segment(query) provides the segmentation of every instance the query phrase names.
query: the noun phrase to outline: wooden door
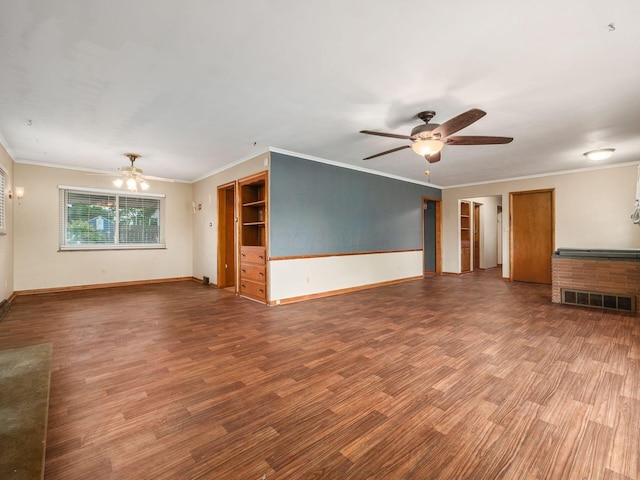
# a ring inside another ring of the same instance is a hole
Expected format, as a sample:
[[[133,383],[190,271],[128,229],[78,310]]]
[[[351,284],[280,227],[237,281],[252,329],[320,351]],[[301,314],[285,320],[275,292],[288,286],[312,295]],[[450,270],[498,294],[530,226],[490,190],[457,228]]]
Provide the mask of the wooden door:
[[[480,269],[480,227],[481,224],[480,219],[480,208],[481,204],[473,202],[473,207],[473,269],[476,270]]]
[[[235,240],[235,183],[218,187],[218,279],[217,286],[220,288],[232,287],[236,285],[236,263]]]
[[[517,281],[551,284],[551,259],[554,248],[554,190],[541,190],[540,191],[518,192],[510,193],[511,251],[511,279]]]

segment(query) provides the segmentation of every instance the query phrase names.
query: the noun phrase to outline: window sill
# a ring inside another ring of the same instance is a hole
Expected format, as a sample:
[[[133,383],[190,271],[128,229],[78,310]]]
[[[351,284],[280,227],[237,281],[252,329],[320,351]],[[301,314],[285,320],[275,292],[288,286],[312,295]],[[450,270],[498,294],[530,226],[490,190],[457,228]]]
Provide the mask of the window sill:
[[[70,245],[60,246],[58,252],[72,251],[104,251],[127,250],[162,250],[167,248],[165,244],[137,244],[135,245]]]

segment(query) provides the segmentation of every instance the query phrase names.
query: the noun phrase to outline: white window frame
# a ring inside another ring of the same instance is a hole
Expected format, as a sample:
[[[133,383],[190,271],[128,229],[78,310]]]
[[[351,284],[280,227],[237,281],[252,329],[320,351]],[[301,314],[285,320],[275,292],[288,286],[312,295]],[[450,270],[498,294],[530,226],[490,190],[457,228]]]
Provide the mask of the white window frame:
[[[8,178],[8,172],[0,165],[0,235],[7,235],[7,228],[6,224],[7,220],[6,210],[7,206],[8,192],[7,182]]]
[[[165,236],[165,226],[166,196],[163,194],[141,193],[117,190],[110,190],[71,186],[59,185],[59,251],[113,250],[166,249]],[[67,244],[67,208],[66,201],[66,192],[116,196],[116,222],[115,231],[118,232],[119,228],[118,224],[119,220],[117,213],[119,209],[119,202],[122,197],[133,198],[150,198],[159,199],[159,213],[160,243],[120,243],[117,234],[114,243],[96,244]]]

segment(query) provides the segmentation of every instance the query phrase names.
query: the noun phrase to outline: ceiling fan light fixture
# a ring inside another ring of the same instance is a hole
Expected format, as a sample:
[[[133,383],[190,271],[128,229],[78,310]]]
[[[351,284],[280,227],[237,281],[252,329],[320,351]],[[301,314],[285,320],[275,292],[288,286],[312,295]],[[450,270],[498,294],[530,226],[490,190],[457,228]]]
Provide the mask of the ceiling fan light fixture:
[[[120,178],[116,178],[118,179],[113,180],[113,184],[118,188],[122,187],[123,183],[124,183],[122,179]]]
[[[598,161],[608,159],[614,153],[615,149],[611,148],[601,148],[603,149],[598,149],[587,152],[582,155],[586,156],[589,160]]]
[[[136,178],[128,178],[126,181],[127,188],[132,191],[136,191],[137,189],[137,183],[135,179]]]
[[[413,143],[412,148],[416,154],[423,156],[428,155],[432,155],[440,152],[444,146],[443,142],[439,140],[429,139],[424,140],[418,140]]]
[[[145,180],[141,181],[140,186],[144,192],[150,188],[150,186]]]

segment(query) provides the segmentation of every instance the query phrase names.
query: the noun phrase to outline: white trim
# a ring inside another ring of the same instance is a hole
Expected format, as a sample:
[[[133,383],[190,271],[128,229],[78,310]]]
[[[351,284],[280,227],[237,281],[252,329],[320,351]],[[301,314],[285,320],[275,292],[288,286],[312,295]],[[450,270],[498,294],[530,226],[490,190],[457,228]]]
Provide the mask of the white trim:
[[[241,158],[212,171],[211,171],[192,180],[192,183],[195,183],[227,170],[232,168],[247,161],[258,157],[265,154],[269,153],[269,150],[261,153],[248,155]]]
[[[86,187],[69,186],[63,185],[58,185],[58,190],[68,190],[81,192],[98,193],[110,194],[124,196],[146,197],[153,198],[166,198],[166,194],[146,193],[134,192],[127,190],[117,190],[101,189]]]
[[[444,187],[430,183],[422,182],[412,179],[369,169],[352,165],[334,161],[295,152],[285,150],[273,147],[269,147],[269,151],[273,152],[297,157],[321,163],[323,163],[339,167],[376,175],[398,180],[405,182],[421,185],[437,189],[441,189]]]
[[[640,162],[624,162],[626,163],[621,163],[605,165],[568,170],[536,174],[532,175],[491,180],[482,182],[463,184],[441,187],[444,189],[460,188],[474,186],[500,183],[523,180],[553,176],[601,170],[612,168],[624,167],[634,165],[640,165]]]
[[[2,180],[2,190],[0,193],[1,199],[0,208],[0,235],[7,235],[7,201],[9,198],[8,192],[13,190],[13,188],[8,186],[9,176],[9,172],[0,164],[0,177]]]
[[[166,249],[166,244],[162,243],[157,244],[68,244],[59,246],[59,251],[83,251],[106,250],[141,250],[162,249]]]
[[[55,164],[35,161],[27,160],[13,160],[17,164],[21,164],[45,167],[70,170],[116,176],[120,173],[116,170],[95,169],[87,167],[65,165],[63,164]],[[170,178],[176,183],[185,183],[190,184],[194,182],[187,180],[176,179]],[[150,182],[159,181],[163,180],[154,180],[151,177]]]

